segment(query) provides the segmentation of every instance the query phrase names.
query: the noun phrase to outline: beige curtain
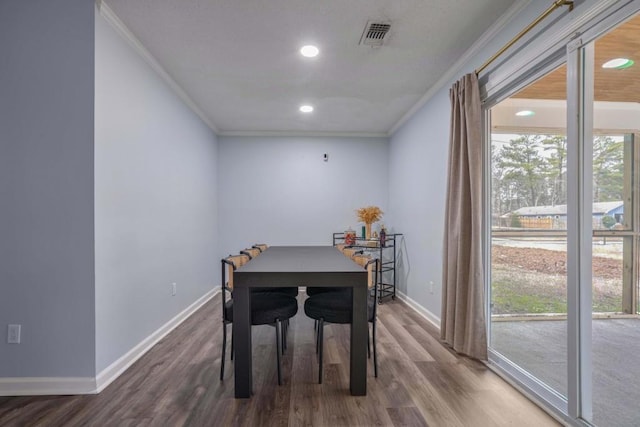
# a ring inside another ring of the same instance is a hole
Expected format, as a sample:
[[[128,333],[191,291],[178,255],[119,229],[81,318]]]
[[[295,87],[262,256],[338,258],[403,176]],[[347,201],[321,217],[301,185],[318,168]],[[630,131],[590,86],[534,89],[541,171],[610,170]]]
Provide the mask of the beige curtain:
[[[441,338],[456,351],[477,359],[486,360],[487,354],[481,233],[482,217],[482,159],[481,142],[482,138],[481,105],[477,77],[474,73],[466,75],[450,89],[451,111],[451,123],[449,157],[448,187],[446,203],[443,272],[443,294],[441,324]]]

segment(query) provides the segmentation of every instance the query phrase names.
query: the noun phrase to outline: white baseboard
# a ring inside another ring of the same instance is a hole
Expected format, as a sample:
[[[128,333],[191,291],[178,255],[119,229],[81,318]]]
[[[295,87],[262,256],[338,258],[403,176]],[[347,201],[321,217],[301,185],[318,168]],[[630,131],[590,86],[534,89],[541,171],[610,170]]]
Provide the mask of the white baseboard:
[[[212,298],[221,290],[219,286],[212,289],[158,329],[109,366],[99,373],[96,378],[96,386],[95,393],[99,393],[103,390],[139,359],[156,344]]]
[[[96,394],[96,380],[92,377],[11,377],[7,378],[0,378],[0,396],[20,396],[43,395],[63,395],[92,394]]]
[[[68,395],[91,394],[99,393],[116,379],[156,344],[212,298],[221,290],[219,286],[208,292],[153,333],[142,341],[128,352],[98,374],[96,378],[90,377],[58,377],[46,378],[28,377],[0,378],[0,396],[51,395]],[[436,328],[440,329],[440,318],[436,316],[405,294],[397,291],[396,296],[417,313],[433,324]]]
[[[440,331],[440,327],[441,319],[412,299],[405,294],[401,292],[396,290],[396,296],[411,308],[417,313],[423,317],[432,324]]]
[[[94,394],[99,393],[122,374],[128,368],[139,359],[157,343],[212,298],[220,291],[219,285],[208,292],[166,323],[95,377],[14,377],[0,378],[0,396],[71,395]]]

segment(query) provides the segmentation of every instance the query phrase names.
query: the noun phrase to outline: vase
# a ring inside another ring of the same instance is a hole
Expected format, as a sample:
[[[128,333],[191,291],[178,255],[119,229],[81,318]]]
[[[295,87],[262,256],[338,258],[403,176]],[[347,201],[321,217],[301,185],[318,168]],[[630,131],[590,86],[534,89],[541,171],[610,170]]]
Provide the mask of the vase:
[[[371,229],[372,223],[365,223],[365,239],[367,239],[367,240],[371,238]]]

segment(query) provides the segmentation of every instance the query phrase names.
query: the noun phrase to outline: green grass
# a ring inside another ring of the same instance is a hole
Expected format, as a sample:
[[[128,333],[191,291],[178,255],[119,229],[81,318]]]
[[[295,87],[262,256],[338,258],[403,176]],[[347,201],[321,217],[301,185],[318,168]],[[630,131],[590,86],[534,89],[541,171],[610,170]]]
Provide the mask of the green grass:
[[[567,313],[567,308],[566,297],[560,297],[548,294],[532,292],[523,293],[515,283],[507,281],[494,281],[492,284],[492,314],[527,314],[550,313]]]
[[[495,264],[492,273],[492,314],[502,314],[521,315],[546,313],[567,314],[567,307],[566,277],[527,271],[521,271],[514,267],[507,267]],[[599,292],[596,288],[593,295],[593,312],[621,312],[621,292],[607,293]]]
[[[594,293],[593,298],[593,312],[607,313],[614,312],[622,312],[621,296],[613,296],[604,294],[600,294]]]

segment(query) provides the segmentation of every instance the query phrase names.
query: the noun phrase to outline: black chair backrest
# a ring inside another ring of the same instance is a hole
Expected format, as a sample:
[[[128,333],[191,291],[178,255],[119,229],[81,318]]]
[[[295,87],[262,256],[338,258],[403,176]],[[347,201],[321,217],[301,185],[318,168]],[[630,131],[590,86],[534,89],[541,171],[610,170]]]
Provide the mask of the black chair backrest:
[[[249,262],[250,258],[249,255],[241,254],[239,255],[231,255],[221,260],[221,269],[222,307],[223,317],[224,315],[224,309],[226,302],[226,292],[233,292],[233,272],[239,267]]]

